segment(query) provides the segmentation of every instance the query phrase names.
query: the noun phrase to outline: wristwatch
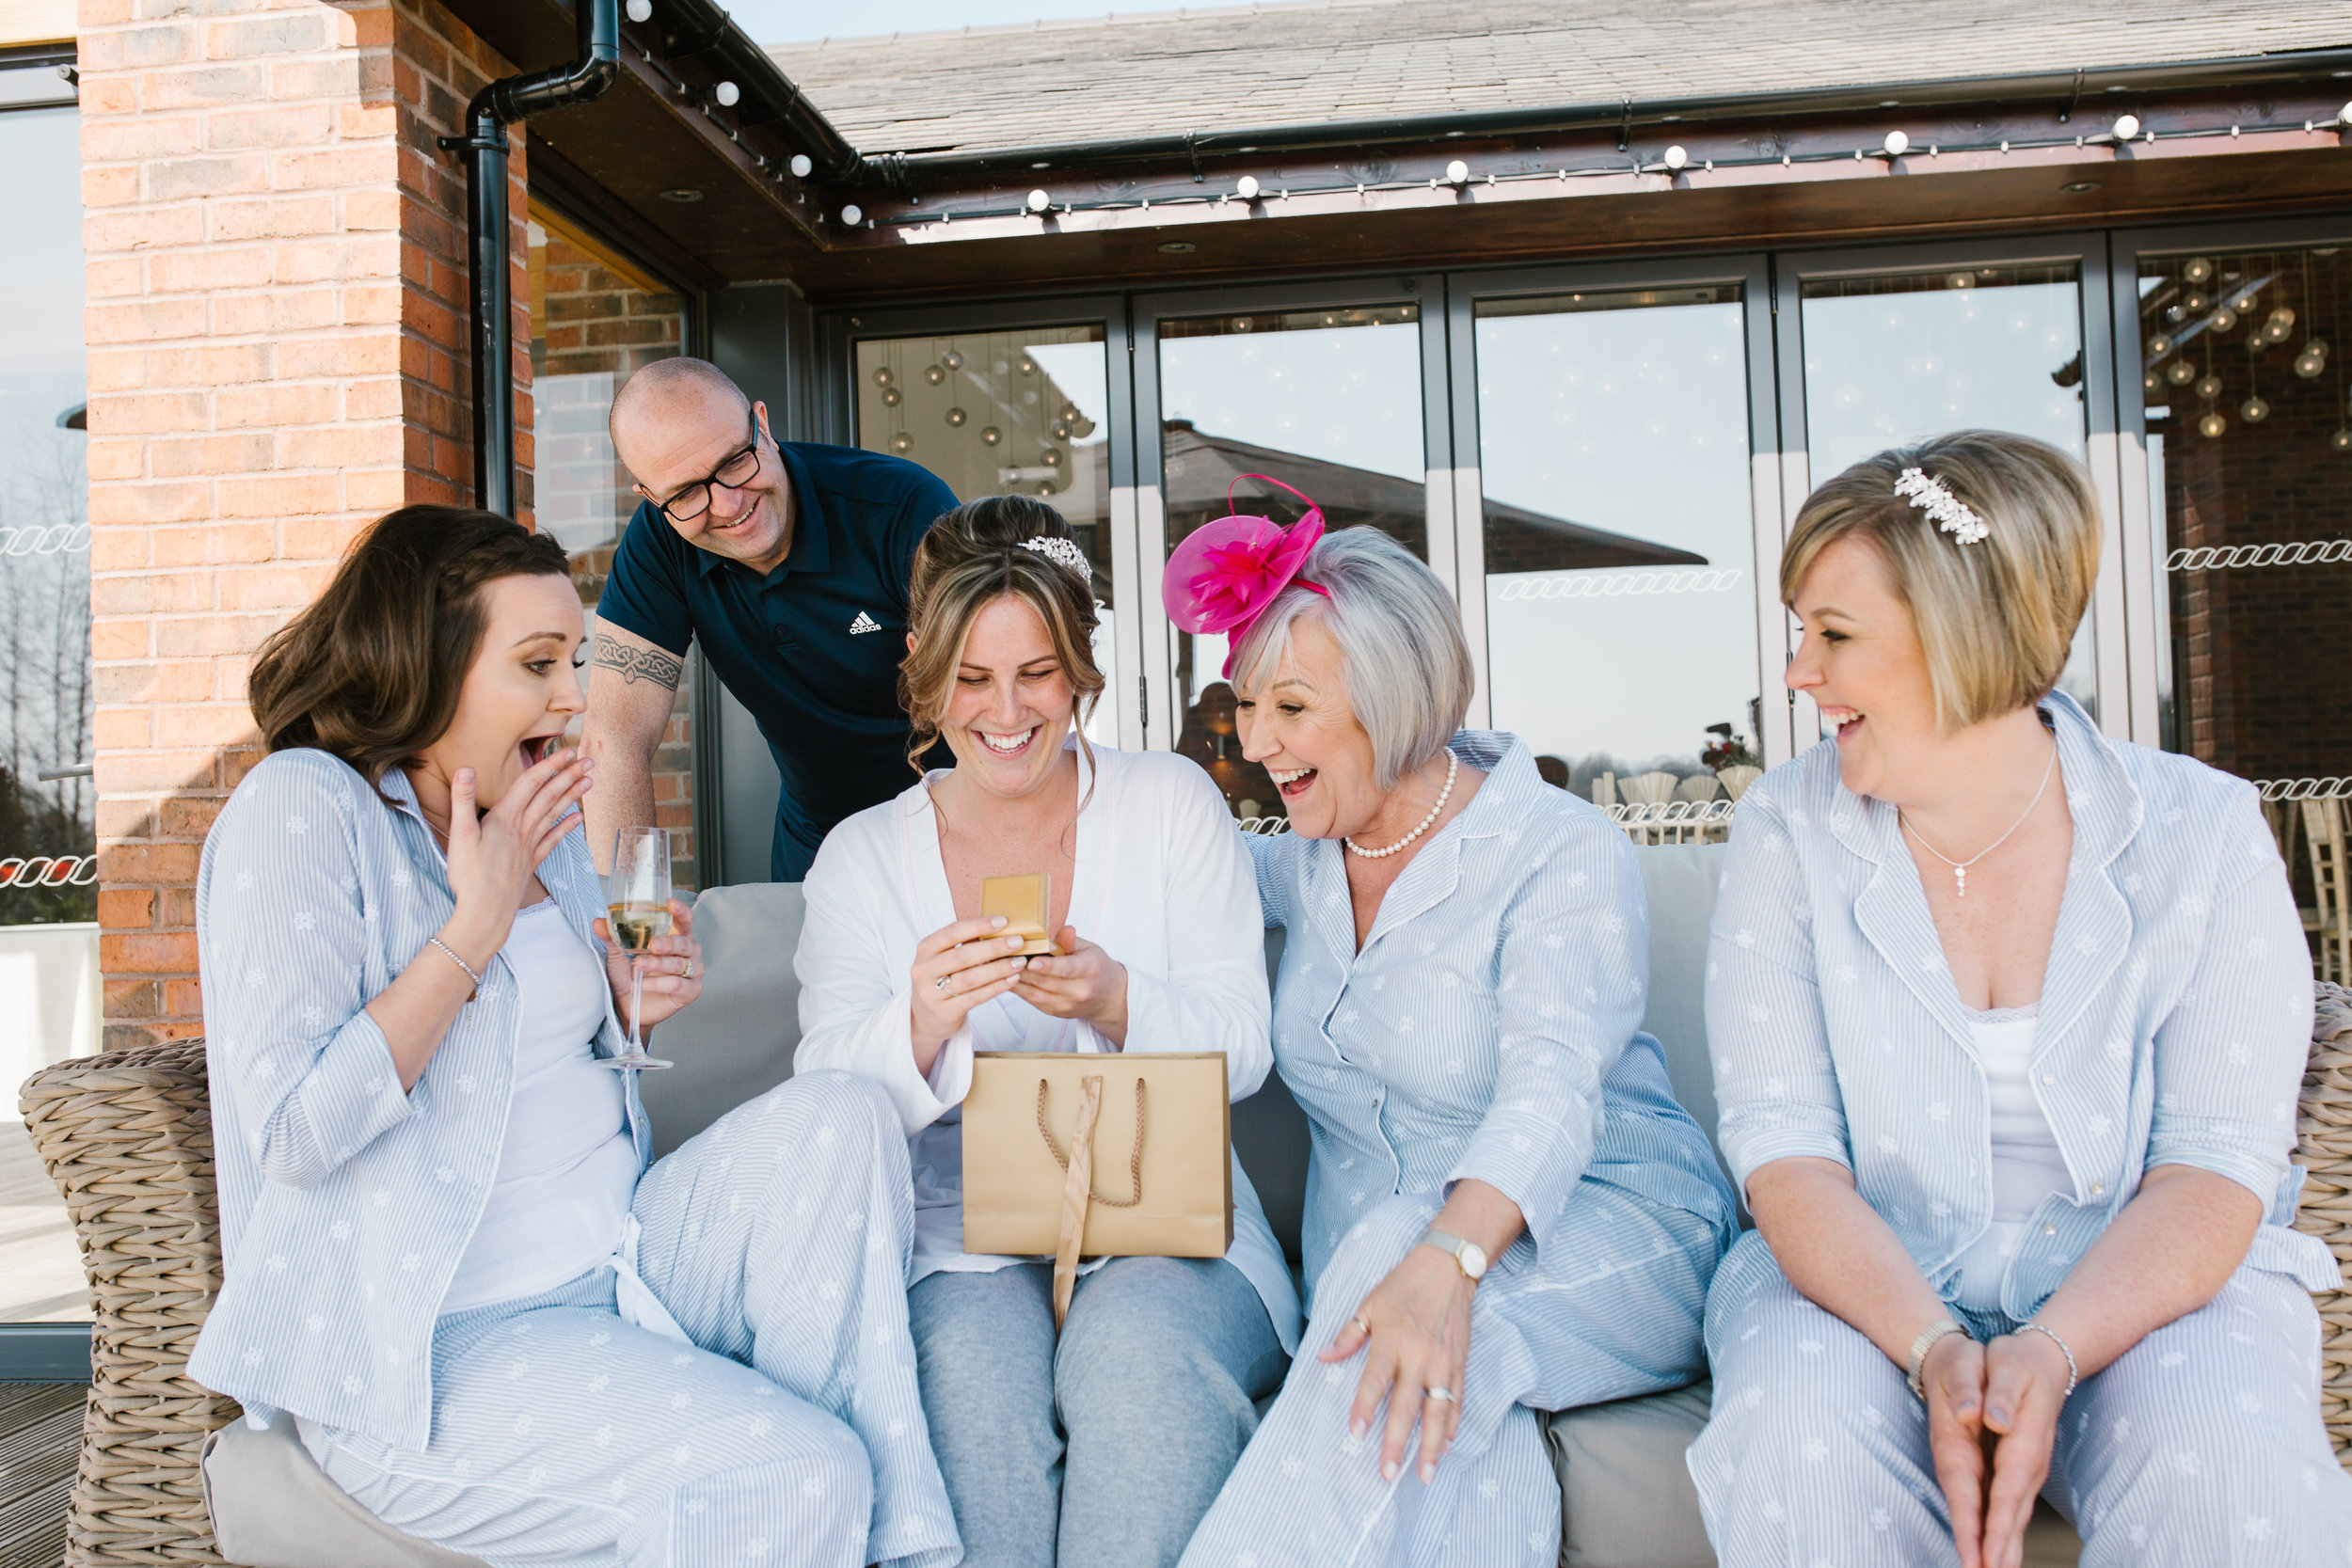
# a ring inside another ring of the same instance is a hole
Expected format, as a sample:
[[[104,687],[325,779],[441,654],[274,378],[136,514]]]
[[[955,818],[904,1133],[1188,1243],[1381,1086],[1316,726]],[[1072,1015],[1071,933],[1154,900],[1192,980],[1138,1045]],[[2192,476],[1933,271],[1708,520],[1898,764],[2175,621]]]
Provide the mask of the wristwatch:
[[[1488,1268],[1488,1259],[1484,1250],[1474,1243],[1433,1227],[1425,1231],[1417,1244],[1430,1246],[1446,1253],[1454,1259],[1466,1277],[1474,1283],[1481,1279]]]

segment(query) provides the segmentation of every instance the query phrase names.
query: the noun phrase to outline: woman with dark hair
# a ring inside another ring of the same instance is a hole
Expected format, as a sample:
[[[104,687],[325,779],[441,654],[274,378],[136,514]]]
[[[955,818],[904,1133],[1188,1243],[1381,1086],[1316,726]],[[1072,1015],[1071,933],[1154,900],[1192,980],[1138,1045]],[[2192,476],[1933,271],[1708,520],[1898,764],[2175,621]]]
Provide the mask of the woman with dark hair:
[[[1252,1402],[1276,1388],[1297,1331],[1297,1304],[1283,1259],[1242,1168],[1232,1164],[1233,1241],[1226,1259],[1120,1258],[1087,1266],[1057,1342],[1050,1259],[971,1254],[963,1248],[961,1106],[972,1082],[974,1051],[1223,1052],[1233,1100],[1256,1092],[1272,1064],[1261,924],[1251,867],[1216,788],[1193,762],[1168,753],[1125,753],[1089,745],[1079,726],[1105,684],[1091,649],[1098,623],[1089,565],[1058,512],[1026,497],[975,501],[938,519],[915,555],[901,697],[914,725],[911,762],[944,736],[956,766],[924,774],[901,796],[846,819],[824,840],[803,887],[808,910],[798,957],[803,1032],[798,1067],[849,1069],[886,1090],[913,1149],[915,1217],[911,1314],[926,1411],[971,1568],[1142,1568],[1173,1562],[1257,1424]],[[984,878],[1047,872],[1057,955],[1027,958],[979,908]]]
[[[946,1562],[957,1540],[919,1415],[902,1275],[913,1227],[903,1143],[881,1092],[846,1074],[808,1074],[751,1101],[657,1164],[634,1074],[612,1070],[631,958],[606,948],[602,892],[572,808],[589,787],[589,761],[557,744],[580,707],[581,609],[560,546],[489,513],[419,505],[391,513],[364,532],[320,599],[264,644],[249,689],[266,756],[237,787],[207,840],[198,881],[198,925],[221,1211],[225,1281],[190,1363],[201,1383],[237,1398],[258,1425],[284,1416],[328,1477],[389,1525],[498,1565],[592,1560],[633,1564]],[[644,1023],[655,1025],[695,999],[699,957],[689,910],[671,903],[672,933],[644,951]]]

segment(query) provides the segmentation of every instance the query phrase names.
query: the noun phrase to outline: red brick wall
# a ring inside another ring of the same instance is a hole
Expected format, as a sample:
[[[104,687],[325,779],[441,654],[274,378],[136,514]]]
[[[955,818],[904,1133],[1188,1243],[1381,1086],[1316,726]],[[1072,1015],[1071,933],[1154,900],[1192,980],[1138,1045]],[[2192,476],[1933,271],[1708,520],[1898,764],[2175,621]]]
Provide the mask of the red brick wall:
[[[2352,451],[2338,451],[2330,438],[2352,424],[2344,401],[2352,345],[2341,340],[2352,296],[2352,257],[2288,252],[2209,257],[2219,282],[2266,279],[2252,319],[2185,341],[2180,355],[2220,379],[2223,390],[2210,404],[2190,386],[2166,384],[2144,396],[2172,411],[2162,423],[2166,482],[2163,499],[2170,550],[2352,540]],[[2169,574],[2179,748],[2217,767],[2248,778],[2280,779],[2352,774],[2352,561],[2176,570]],[[2297,315],[2284,341],[2249,354],[2248,335],[2282,305]],[[2188,284],[2170,276],[2149,302],[2147,333],[2181,328],[2164,315]],[[2293,365],[2311,339],[2331,345],[2322,373],[2306,379]],[[2258,391],[2270,410],[2261,421],[2247,421],[2242,404]],[[2226,421],[2219,436],[2203,436],[2197,425],[2209,407]],[[2160,268],[2177,276],[2178,260]]]
[[[358,526],[407,501],[463,501],[470,489],[463,172],[435,146],[482,83],[509,70],[433,0],[322,5],[310,0],[176,0],[167,10],[120,0],[78,0],[87,259],[97,787],[106,1046],[200,1030],[191,890],[202,839],[220,803],[258,754],[244,689],[249,657],[261,640],[318,592]],[[513,162],[517,344],[527,340],[521,230],[523,163],[518,135]],[[528,396],[518,394],[518,454],[530,463]]]

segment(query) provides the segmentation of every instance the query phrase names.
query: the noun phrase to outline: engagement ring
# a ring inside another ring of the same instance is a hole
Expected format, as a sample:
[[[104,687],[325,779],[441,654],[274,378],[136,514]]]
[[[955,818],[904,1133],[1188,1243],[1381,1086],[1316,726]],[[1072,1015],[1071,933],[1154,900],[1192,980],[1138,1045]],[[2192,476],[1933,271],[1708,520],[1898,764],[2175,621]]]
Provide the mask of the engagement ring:
[[[1425,1396],[1429,1401],[1440,1402],[1452,1402],[1455,1397],[1451,1390],[1441,1386],[1433,1385],[1425,1387]]]
[[[1369,1323],[1359,1315],[1351,1319],[1351,1323],[1368,1338],[1372,1331]]]
[[[948,976],[942,975],[935,978],[934,983],[934,990],[943,992],[946,990],[948,983]]]

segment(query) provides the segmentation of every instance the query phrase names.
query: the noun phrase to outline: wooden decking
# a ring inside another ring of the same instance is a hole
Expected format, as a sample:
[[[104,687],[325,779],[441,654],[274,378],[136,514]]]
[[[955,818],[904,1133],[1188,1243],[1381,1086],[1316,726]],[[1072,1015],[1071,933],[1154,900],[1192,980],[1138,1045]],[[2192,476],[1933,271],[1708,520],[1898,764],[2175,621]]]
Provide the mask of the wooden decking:
[[[63,1559],[69,1495],[74,1480],[81,1431],[85,1389],[79,1385],[0,1384],[0,1568],[58,1568]]]

